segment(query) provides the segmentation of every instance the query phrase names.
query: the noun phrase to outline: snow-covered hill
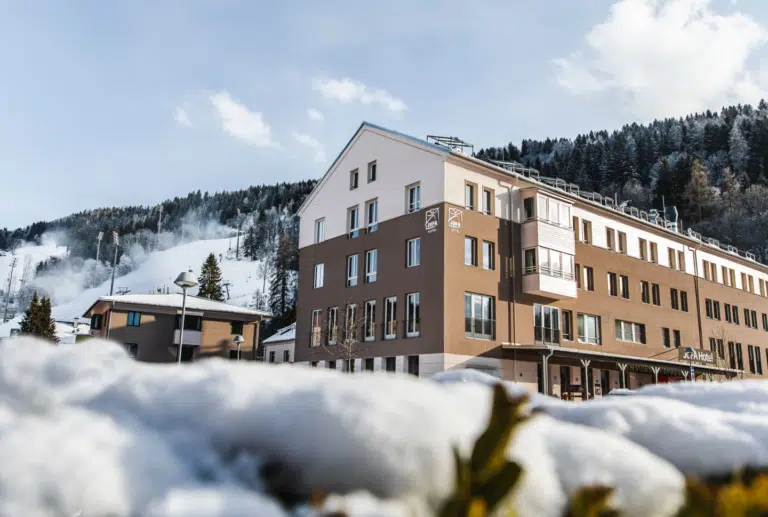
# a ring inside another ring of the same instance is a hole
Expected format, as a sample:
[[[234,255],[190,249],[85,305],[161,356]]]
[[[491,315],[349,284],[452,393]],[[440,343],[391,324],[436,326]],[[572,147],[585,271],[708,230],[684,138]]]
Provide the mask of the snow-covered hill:
[[[18,290],[21,284],[25,268],[28,268],[30,277],[34,276],[34,272],[38,264],[52,257],[64,257],[67,253],[67,248],[63,246],[59,246],[55,243],[48,243],[38,246],[29,246],[19,247],[12,252],[0,252],[0,287],[3,291],[7,290],[12,261],[16,259],[16,265],[13,272],[13,277],[11,285],[13,291]]]
[[[213,253],[220,262],[223,280],[230,283],[228,303],[245,307],[250,301],[256,289],[268,290],[268,278],[265,283],[258,273],[259,262],[245,259],[234,261],[234,250],[230,250],[230,242],[234,248],[235,242],[227,238],[195,241],[161,251],[149,253],[135,260],[136,266],[133,271],[115,279],[115,293],[128,289],[133,294],[150,293],[168,289],[172,292],[181,292],[173,283],[180,272],[191,269],[196,277],[199,273],[201,265],[209,253]],[[71,321],[75,317],[80,317],[98,297],[110,294],[110,279],[96,287],[84,290],[70,299],[62,300],[53,299],[53,317],[60,321]],[[61,251],[61,248],[40,247],[28,248],[38,262]],[[20,316],[5,324],[0,324],[0,337],[8,336],[11,328],[19,327]],[[0,256],[0,261],[9,258]],[[197,290],[192,290],[189,294],[195,294]],[[62,277],[61,282],[68,281]]]

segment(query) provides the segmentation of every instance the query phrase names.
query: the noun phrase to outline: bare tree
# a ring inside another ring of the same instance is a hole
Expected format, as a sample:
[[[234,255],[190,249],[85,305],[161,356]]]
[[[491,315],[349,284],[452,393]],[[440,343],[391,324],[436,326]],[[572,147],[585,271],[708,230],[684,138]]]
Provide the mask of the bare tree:
[[[319,344],[323,350],[333,357],[342,360],[343,370],[349,372],[354,372],[354,362],[366,348],[365,343],[365,336],[372,336],[375,332],[375,322],[372,313],[367,321],[365,311],[365,306],[348,300],[344,307],[335,307],[328,310],[326,323],[327,333],[323,341],[322,327],[316,327],[312,329],[311,342]]]
[[[730,364],[728,354],[726,351],[727,344],[732,340],[729,332],[725,325],[721,324],[712,328],[710,334],[710,344],[716,365],[720,368],[728,368]],[[732,360],[736,361],[735,356]]]
[[[258,266],[257,271],[263,282],[261,293],[266,293],[266,284],[268,280],[272,274],[274,270],[274,262],[269,255],[264,257],[261,261]]]

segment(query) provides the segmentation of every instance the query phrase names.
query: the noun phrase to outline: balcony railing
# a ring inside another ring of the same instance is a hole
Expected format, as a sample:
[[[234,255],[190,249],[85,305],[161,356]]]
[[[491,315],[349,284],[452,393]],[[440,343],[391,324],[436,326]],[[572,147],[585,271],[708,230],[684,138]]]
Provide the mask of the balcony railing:
[[[548,266],[525,266],[524,273],[525,275],[534,274],[540,274],[556,278],[560,278],[571,281],[575,279],[573,272],[567,272],[560,269],[554,269]]]

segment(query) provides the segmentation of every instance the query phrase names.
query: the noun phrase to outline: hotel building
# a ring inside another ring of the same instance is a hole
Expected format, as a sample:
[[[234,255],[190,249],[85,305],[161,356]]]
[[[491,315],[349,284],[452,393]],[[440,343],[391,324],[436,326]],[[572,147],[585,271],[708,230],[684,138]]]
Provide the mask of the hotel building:
[[[704,380],[764,376],[768,369],[768,317],[768,269],[751,255],[678,227],[678,223],[654,212],[646,213],[512,163],[488,163],[471,157],[460,140],[431,137],[423,140],[363,122],[300,209],[300,255],[295,362],[351,371],[386,370],[426,376],[449,369],[474,368],[523,384],[530,390],[561,396],[576,393],[598,396],[616,388],[689,379]]]

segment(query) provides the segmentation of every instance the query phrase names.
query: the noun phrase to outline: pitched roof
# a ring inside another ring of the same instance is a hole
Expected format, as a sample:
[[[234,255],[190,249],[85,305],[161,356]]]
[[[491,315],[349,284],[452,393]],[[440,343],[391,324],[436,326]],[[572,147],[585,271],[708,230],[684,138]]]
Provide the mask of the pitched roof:
[[[113,296],[102,296],[86,311],[86,315],[93,306],[100,301],[114,303],[142,305],[178,309],[182,309],[183,295],[179,293],[171,293],[167,294],[132,294]],[[229,313],[252,316],[271,317],[272,315],[265,311],[250,309],[204,298],[197,297],[188,295],[186,305],[188,310],[207,311]]]
[[[261,343],[266,344],[271,344],[288,341],[295,341],[296,333],[296,323],[292,323],[292,324],[288,326],[278,330],[275,334],[266,339]]]

